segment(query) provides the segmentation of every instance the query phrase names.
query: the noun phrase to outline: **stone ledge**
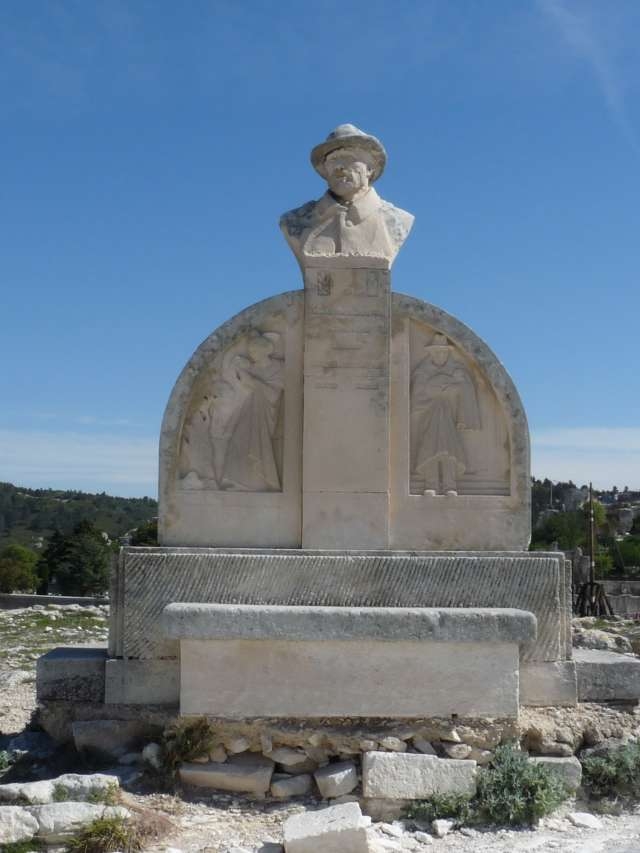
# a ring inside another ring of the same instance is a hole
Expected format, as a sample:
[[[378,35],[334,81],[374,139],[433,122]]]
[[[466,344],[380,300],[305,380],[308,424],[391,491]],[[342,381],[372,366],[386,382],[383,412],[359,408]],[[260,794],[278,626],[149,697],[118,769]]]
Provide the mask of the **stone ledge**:
[[[630,702],[640,700],[640,659],[635,656],[606,651],[574,648],[574,656],[577,672],[578,698],[579,702],[604,702],[619,701]]]
[[[57,647],[37,659],[36,684],[38,700],[66,700],[100,702],[104,702],[105,667],[108,650],[104,647],[70,647]]]
[[[204,640],[272,640],[277,639],[321,642],[329,640],[425,641],[444,643],[522,643],[535,640],[537,624],[535,615],[526,611],[509,608],[397,608],[254,605],[173,603],[164,608],[162,620],[166,636],[175,639]]]

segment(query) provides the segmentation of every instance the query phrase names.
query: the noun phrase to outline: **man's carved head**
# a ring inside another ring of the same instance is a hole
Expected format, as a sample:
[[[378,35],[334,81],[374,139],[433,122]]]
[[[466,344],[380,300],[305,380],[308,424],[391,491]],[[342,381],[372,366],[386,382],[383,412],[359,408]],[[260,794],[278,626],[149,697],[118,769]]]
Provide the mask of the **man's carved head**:
[[[311,153],[311,161],[314,168],[329,184],[330,189],[334,194],[347,199],[366,188],[380,177],[386,164],[386,151],[377,138],[362,131],[350,124],[344,124],[336,128],[325,141],[314,148]],[[352,184],[359,184],[358,189],[352,190]]]
[[[333,151],[326,156],[324,163],[324,168],[329,188],[333,194],[347,201],[351,200],[356,196],[364,194],[369,187],[374,170],[372,159],[364,149],[352,148],[340,148]]]

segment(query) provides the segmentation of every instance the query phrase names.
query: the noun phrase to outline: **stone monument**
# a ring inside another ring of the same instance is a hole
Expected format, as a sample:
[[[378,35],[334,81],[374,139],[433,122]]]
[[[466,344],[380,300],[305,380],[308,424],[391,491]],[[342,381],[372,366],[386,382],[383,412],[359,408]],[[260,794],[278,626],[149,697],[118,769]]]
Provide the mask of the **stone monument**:
[[[106,704],[180,706],[180,713],[225,719],[320,718],[515,717],[521,704],[576,703],[576,673],[570,648],[571,570],[562,553],[527,553],[530,534],[529,436],[524,410],[512,381],[490,348],[462,323],[435,306],[391,291],[391,266],[413,226],[413,216],[381,198],[374,187],[388,160],[382,142],[351,125],[341,125],[311,152],[312,165],[329,187],[323,196],[283,215],[280,227],[301,268],[304,287],[267,298],[230,319],[200,345],[177,380],[166,409],[160,439],[159,548],[123,548],[113,577],[110,643],[104,671]]]

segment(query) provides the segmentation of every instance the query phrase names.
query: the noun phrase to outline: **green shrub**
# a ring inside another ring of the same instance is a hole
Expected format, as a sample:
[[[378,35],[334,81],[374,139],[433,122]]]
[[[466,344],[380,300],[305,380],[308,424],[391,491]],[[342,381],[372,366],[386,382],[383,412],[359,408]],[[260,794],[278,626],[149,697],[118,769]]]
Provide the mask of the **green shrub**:
[[[31,853],[31,851],[38,851],[44,848],[44,844],[36,839],[30,839],[17,842],[7,843],[0,847],[1,853]]]
[[[217,744],[215,732],[205,717],[192,721],[179,721],[165,732],[164,741],[165,765],[166,771],[171,774],[175,774],[179,764],[209,753]]]
[[[141,850],[143,845],[142,838],[135,825],[124,818],[115,816],[98,818],[83,829],[67,843],[66,853],[112,853],[117,850],[123,853],[136,853]]]
[[[584,759],[582,784],[593,797],[599,798],[603,797],[628,796],[636,798],[640,798],[640,743],[633,742],[625,745],[602,756],[591,756]]]
[[[10,759],[9,754],[6,750],[0,750],[0,770],[3,770],[9,767],[10,763]]]
[[[478,814],[489,822],[505,825],[530,825],[556,808],[568,795],[566,787],[555,774],[543,765],[530,762],[526,754],[518,751],[511,746],[505,745],[498,747],[489,766],[479,773],[476,807]]]
[[[434,795],[427,801],[417,801],[409,805],[406,811],[407,818],[429,823],[436,819],[445,818],[452,819],[461,825],[467,825],[475,820],[475,803],[470,797],[458,794],[444,794],[442,795]]]

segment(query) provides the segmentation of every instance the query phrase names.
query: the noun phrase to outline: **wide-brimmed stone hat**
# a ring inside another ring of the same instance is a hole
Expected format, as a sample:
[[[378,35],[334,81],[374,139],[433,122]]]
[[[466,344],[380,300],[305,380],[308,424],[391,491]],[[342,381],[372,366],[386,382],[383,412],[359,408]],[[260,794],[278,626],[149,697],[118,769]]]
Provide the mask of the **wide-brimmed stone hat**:
[[[327,178],[324,164],[327,155],[336,150],[344,148],[358,148],[367,152],[372,162],[373,172],[370,179],[371,184],[378,179],[384,170],[387,158],[386,152],[381,142],[374,136],[367,134],[351,124],[342,124],[330,133],[325,141],[313,148],[310,156],[313,167],[323,178]]]

